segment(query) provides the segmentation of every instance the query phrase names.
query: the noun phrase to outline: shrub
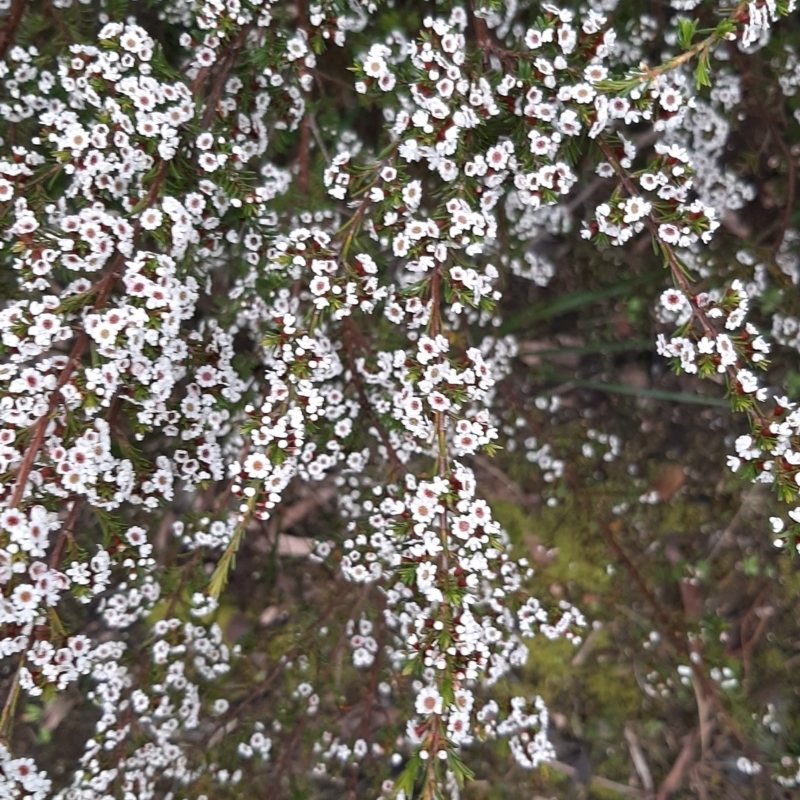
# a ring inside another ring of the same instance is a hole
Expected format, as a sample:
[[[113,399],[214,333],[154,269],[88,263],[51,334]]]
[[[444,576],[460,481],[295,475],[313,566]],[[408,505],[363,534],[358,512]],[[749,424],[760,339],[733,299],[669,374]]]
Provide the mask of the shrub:
[[[628,0],[574,5],[322,2],[9,2],[0,37],[0,162],[2,386],[0,559],[2,656],[10,668],[0,726],[4,797],[224,797],[244,781],[256,796],[316,791],[289,778],[310,773],[352,793],[431,798],[457,792],[468,777],[470,746],[502,736],[521,766],[533,768],[554,756],[545,702],[510,690],[534,637],[582,642],[586,621],[569,599],[535,598],[532,568],[485,500],[475,465],[507,444],[516,408],[505,401],[529,309],[514,308],[513,294],[524,280],[544,288],[559,270],[547,236],[612,260],[614,248],[649,242],[660,261],[657,349],[680,373],[723,383],[730,405],[750,427],[731,443],[730,468],[775,490],[784,507],[771,517],[777,545],[793,549],[797,530],[800,410],[758,375],[768,366],[769,339],[747,315],[772,322],[773,339],[798,349],[795,184],[794,118],[775,132],[787,189],[774,226],[761,239],[739,235],[735,260],[721,244],[758,192],[744,165],[730,157],[748,65],[757,58],[770,103],[791,114],[800,73],[790,35],[795,0],[752,0],[720,13],[713,3],[675,1],[652,18]],[[74,728],[87,742],[64,776],[49,776],[15,746],[12,730],[23,709],[51,703],[59,691],[76,703]],[[234,608],[252,609],[248,559],[276,580],[277,556],[293,546],[319,565],[282,628],[279,608],[267,607],[262,628],[237,638]],[[549,483],[559,486],[569,466],[545,440],[527,447]],[[282,533],[292,514],[310,536],[292,539]],[[702,659],[689,657],[688,677],[709,681]],[[622,277],[639,275],[638,268],[607,260]],[[620,443],[596,433],[612,454]],[[562,300],[580,308],[575,289]]]

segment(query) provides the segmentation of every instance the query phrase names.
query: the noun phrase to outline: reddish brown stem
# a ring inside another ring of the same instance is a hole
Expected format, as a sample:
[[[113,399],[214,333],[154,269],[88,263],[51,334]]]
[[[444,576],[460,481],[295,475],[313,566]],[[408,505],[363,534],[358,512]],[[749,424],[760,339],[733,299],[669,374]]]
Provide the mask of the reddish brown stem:
[[[685,773],[694,758],[694,753],[698,739],[698,732],[695,728],[691,733],[684,737],[682,749],[669,772],[659,788],[656,800],[667,800],[674,791],[678,789],[683,779]]]
[[[55,387],[51,393],[47,411],[36,424],[31,442],[20,465],[10,503],[10,508],[18,507],[24,495],[24,490],[38,454],[41,448],[48,425],[61,397],[61,389],[67,384],[80,361],[89,343],[89,335],[83,330],[76,340],[67,362],[60,374]],[[113,261],[108,273],[102,278],[98,285],[99,291],[94,307],[96,311],[104,307],[119,275],[119,271],[124,260],[124,256],[118,252]],[[161,171],[154,182],[158,183]],[[153,192],[152,188],[147,200]]]
[[[49,422],[61,396],[60,390],[66,385],[80,360],[88,342],[88,334],[82,332],[75,343],[66,365],[59,376],[56,386],[51,393],[47,411],[36,423],[32,439],[17,473],[17,477],[10,503],[10,508],[18,507],[23,497],[27,482],[42,444]]]
[[[221,60],[220,66],[216,73],[206,101],[206,107],[201,122],[201,127],[206,130],[213,121],[218,109],[218,105],[226,82],[249,33],[253,30],[254,25],[250,24],[243,27],[238,34]],[[204,74],[201,81],[199,73],[193,85],[193,93],[197,94],[208,73]]]
[[[72,506],[60,530],[49,564],[51,570],[57,570],[60,566],[63,557],[65,545],[68,540],[72,542],[74,529],[82,504],[83,498],[76,498],[73,502]]]
[[[304,198],[308,198],[310,187],[310,121],[308,112],[306,112],[301,123],[300,130],[299,163],[298,189],[300,193]]]
[[[665,256],[669,267],[674,279],[682,291],[690,298],[695,298],[695,293],[672,247],[658,237],[658,223],[652,215],[648,214],[645,220],[645,224],[650,234],[658,244]],[[597,140],[600,149],[613,167],[619,178],[620,182],[630,196],[639,196],[639,192],[631,176],[622,165],[611,147],[601,136]],[[718,334],[708,318],[695,303],[693,307],[693,317],[697,320],[705,335],[709,338],[715,340]],[[727,367],[726,372],[733,392],[738,384],[737,374],[733,367]],[[768,421],[766,416],[755,403],[750,412],[764,426]]]
[[[25,11],[28,4],[28,0],[13,0],[9,13],[0,26],[0,59],[5,58],[7,52],[14,43],[17,31]]]
[[[375,413],[367,395],[355,362],[355,346],[354,339],[356,331],[353,321],[346,317],[342,324],[345,349],[348,366],[351,373],[351,380],[357,391],[362,411],[373,422],[382,442],[386,448],[388,457],[395,470],[402,471],[403,466],[391,442],[387,431]]]

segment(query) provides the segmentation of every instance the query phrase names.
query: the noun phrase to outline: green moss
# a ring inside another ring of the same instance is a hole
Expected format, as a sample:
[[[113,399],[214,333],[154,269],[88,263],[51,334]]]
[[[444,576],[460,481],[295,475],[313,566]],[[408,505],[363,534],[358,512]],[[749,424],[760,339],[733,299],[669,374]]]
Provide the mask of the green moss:
[[[591,592],[602,592],[608,587],[609,579],[605,568],[608,558],[603,540],[597,535],[596,522],[576,503],[569,499],[565,503],[555,508],[543,508],[532,514],[528,514],[517,505],[506,502],[492,503],[495,516],[508,533],[513,544],[519,549],[526,548],[526,537],[533,535],[544,547],[557,549],[557,555],[549,565],[536,569],[535,586],[544,587],[554,582],[574,584],[580,590]]]
[[[634,677],[626,667],[609,664],[599,664],[595,663],[584,679],[584,685],[587,708],[592,710],[599,716],[620,723],[638,714],[640,704],[641,692]]]

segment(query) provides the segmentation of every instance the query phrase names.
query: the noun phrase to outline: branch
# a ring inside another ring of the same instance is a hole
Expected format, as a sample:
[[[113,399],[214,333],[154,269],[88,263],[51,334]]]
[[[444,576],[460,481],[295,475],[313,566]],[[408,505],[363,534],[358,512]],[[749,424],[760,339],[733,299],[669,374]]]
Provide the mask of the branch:
[[[665,257],[673,277],[680,288],[688,297],[695,298],[695,293],[672,246],[660,239],[658,235],[658,222],[651,213],[645,217],[645,224],[650,234],[654,238]],[[630,196],[639,196],[639,192],[631,176],[622,165],[610,145],[601,136],[596,139],[602,153],[613,167],[619,178],[622,185]],[[695,303],[692,304],[693,318],[697,320],[705,335],[712,339],[716,340],[718,333],[704,312]],[[753,408],[747,412],[758,419],[762,426],[766,426],[769,420],[753,399]],[[725,369],[731,386],[731,392],[735,389],[738,379],[734,367],[730,366]]]
[[[308,198],[310,183],[310,135],[311,131],[310,118],[310,113],[307,109],[301,122],[300,131],[299,158],[299,166],[298,189],[303,198]]]
[[[0,29],[0,59],[5,58],[7,51],[11,48],[14,43],[17,31],[27,6],[29,0],[13,0],[9,13],[2,25]]]
[[[60,566],[66,541],[68,540],[72,541],[74,528],[83,503],[83,497],[74,499],[66,519],[59,532],[58,538],[49,562],[49,566],[51,570],[57,570]]]
[[[592,775],[590,782],[590,786],[612,792],[624,797],[641,798],[641,800],[645,800],[646,794],[638,788],[632,787],[609,779],[602,776]],[[546,766],[571,778],[576,779],[577,775],[577,771],[575,767],[557,760],[546,761]]]
[[[220,99],[226,82],[248,35],[253,30],[254,24],[250,23],[242,28],[231,44],[221,62],[219,69],[216,73],[206,101],[206,107],[201,122],[201,128],[206,129],[211,125],[217,110],[217,106]],[[202,74],[202,70],[195,81],[196,85]],[[200,83],[201,86],[208,74],[207,72]],[[196,94],[194,84],[192,92]]]
[[[44,439],[48,425],[61,397],[61,389],[67,384],[78,365],[89,343],[90,338],[84,329],[76,340],[66,365],[62,370],[51,394],[47,411],[36,424],[33,437],[18,472],[9,508],[17,508],[22,500],[27,482]],[[100,311],[105,307],[114,285],[120,274],[125,257],[121,251],[117,251],[108,272],[97,284],[98,295],[93,307],[94,311]],[[145,199],[144,208],[149,207],[157,198],[168,171],[168,162],[163,160]],[[137,220],[133,227],[133,236],[137,237],[141,230],[141,223]]]
[[[710,702],[717,710],[719,716],[726,724],[729,730],[736,738],[752,760],[764,761],[756,756],[756,749],[745,737],[738,725],[725,710],[715,684],[707,676],[699,664],[694,661],[692,648],[685,638],[676,633],[670,620],[651,591],[644,582],[637,568],[617,541],[609,525],[601,525],[602,536],[622,563],[639,590],[647,600],[674,650],[688,660],[698,700],[700,714],[705,713],[706,703]]]
[[[697,729],[695,729],[683,739],[683,746],[670,771],[659,788],[656,800],[668,800],[669,796],[680,786],[683,776],[694,758],[694,753],[698,737]]]
[[[356,332],[355,325],[349,316],[343,320],[342,327],[347,363],[352,376],[351,380],[357,391],[362,411],[373,422],[382,442],[386,448],[388,457],[395,470],[403,471],[403,465],[392,444],[387,431],[373,409],[366,392],[355,362],[355,354],[354,339]]]

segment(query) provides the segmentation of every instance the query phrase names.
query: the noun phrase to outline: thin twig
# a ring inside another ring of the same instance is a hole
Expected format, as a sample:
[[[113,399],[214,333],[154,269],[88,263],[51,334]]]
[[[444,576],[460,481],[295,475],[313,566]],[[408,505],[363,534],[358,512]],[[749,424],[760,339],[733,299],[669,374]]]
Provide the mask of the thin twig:
[[[310,182],[310,128],[309,113],[307,110],[303,117],[300,127],[299,161],[298,190],[302,198],[307,198],[309,194]]]
[[[608,525],[602,525],[601,529],[603,537],[625,567],[630,576],[651,607],[661,626],[662,631],[674,650],[688,660],[692,675],[701,689],[703,698],[711,702],[717,710],[718,715],[725,723],[728,729],[736,738],[752,760],[763,761],[750,741],[745,737],[737,723],[733,720],[724,707],[715,683],[706,676],[702,668],[696,661],[697,655],[685,637],[677,634],[669,618],[656,598],[644,582],[637,568],[617,541]]]
[[[219,69],[214,77],[213,82],[206,101],[206,107],[201,122],[201,127],[206,130],[212,122],[217,111],[217,107],[227,80],[247,37],[254,27],[254,22],[243,27],[235,38],[223,59]]]
[[[654,787],[653,778],[637,736],[631,724],[627,722],[624,729],[624,734],[634,766],[645,790],[649,794],[653,791]]]
[[[13,0],[11,7],[7,16],[0,26],[0,59],[5,58],[7,52],[14,43],[17,31],[25,11],[28,4],[28,0]]]
[[[9,507],[17,508],[22,500],[27,482],[42,445],[49,424],[61,397],[61,390],[69,381],[89,344],[90,337],[84,329],[77,338],[66,364],[62,370],[50,397],[47,410],[36,424],[31,442],[19,467]],[[98,295],[93,307],[95,311],[102,310],[106,304],[116,281],[120,276],[122,267],[126,257],[121,251],[117,251],[108,272],[97,284]],[[166,177],[168,169],[168,161],[163,161],[152,183],[144,202],[144,208],[149,207],[155,201]],[[138,219],[133,227],[133,234],[135,238],[141,232],[141,224]]]
[[[322,138],[321,133],[315,118],[314,114],[308,112],[307,116],[309,125],[314,136],[316,142],[327,164],[331,164],[331,158],[329,153]]]
[[[650,234],[658,244],[666,259],[674,280],[687,297],[694,298],[695,294],[673,248],[658,236],[658,223],[651,213],[645,216],[645,224]],[[597,141],[599,147],[617,174],[622,185],[631,197],[638,196],[639,192],[632,177],[622,165],[615,152],[602,136],[598,136]],[[697,320],[705,335],[712,340],[716,340],[718,333],[705,313],[695,302],[692,306],[693,318]],[[748,414],[756,418],[763,427],[767,425],[769,420],[754,401]],[[736,371],[732,366],[728,366],[725,371],[729,379],[731,392],[735,392],[738,380]]]
[[[61,563],[66,542],[74,540],[73,533],[83,502],[83,498],[76,498],[73,502],[66,519],[61,527],[57,540],[50,559],[49,565],[51,570],[57,570]]]
[[[617,793],[619,795],[627,797],[646,799],[646,794],[638,788],[632,787],[609,779],[602,776],[594,775],[591,778],[590,785],[595,788]],[[555,760],[545,762],[548,767],[571,778],[575,778],[577,774],[576,768],[566,763]]]
[[[656,800],[668,800],[669,796],[680,786],[683,776],[694,758],[694,753],[698,737],[698,731],[695,729],[683,739],[683,746],[670,771],[659,788]]]
[[[373,422],[381,440],[387,451],[387,455],[394,468],[402,472],[403,465],[392,444],[387,431],[376,414],[368,397],[355,361],[355,345],[354,340],[356,333],[356,327],[349,317],[342,322],[346,358],[351,375],[351,380],[357,392],[363,413]]]

